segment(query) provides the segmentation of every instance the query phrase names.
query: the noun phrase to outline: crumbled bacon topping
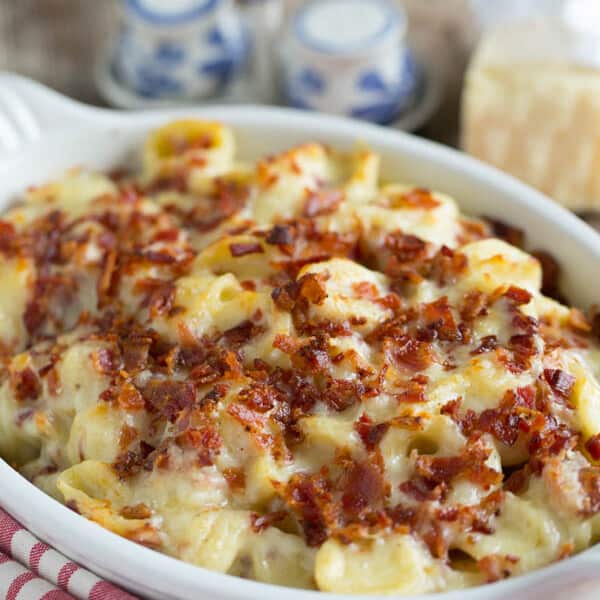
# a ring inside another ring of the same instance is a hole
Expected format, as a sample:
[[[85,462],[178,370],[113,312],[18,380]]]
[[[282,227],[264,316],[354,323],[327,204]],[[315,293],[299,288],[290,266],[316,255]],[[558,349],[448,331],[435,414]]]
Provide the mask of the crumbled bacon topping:
[[[596,461],[600,461],[600,434],[596,434],[588,439],[585,444],[586,449],[592,458],[592,459]]]
[[[16,399],[21,402],[37,400],[41,392],[41,384],[36,374],[30,367],[26,367],[25,369],[11,373],[11,385]]]
[[[260,254],[264,253],[264,249],[260,243],[250,242],[248,243],[233,243],[229,245],[231,255],[234,257],[240,257],[245,256],[251,254]]]
[[[344,198],[343,192],[336,190],[320,190],[309,193],[305,203],[303,216],[310,218],[328,214],[334,212],[336,209],[342,202]]]
[[[564,401],[568,400],[575,383],[575,377],[559,369],[545,369],[543,374],[545,379],[555,394]]]
[[[371,451],[375,449],[389,428],[389,423],[383,423],[375,424],[369,416],[363,413],[360,418],[354,423],[354,429],[356,430],[367,450]]]

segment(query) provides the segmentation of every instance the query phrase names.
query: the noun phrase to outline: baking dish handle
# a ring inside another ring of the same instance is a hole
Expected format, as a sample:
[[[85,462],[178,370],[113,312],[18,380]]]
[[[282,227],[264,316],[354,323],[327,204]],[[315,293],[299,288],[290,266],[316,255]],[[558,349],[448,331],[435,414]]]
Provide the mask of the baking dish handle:
[[[108,111],[84,105],[68,98],[34,81],[21,76],[6,72],[0,72],[0,155],[11,153],[26,145],[33,143],[50,132],[75,128],[83,125],[92,126],[104,120]]]

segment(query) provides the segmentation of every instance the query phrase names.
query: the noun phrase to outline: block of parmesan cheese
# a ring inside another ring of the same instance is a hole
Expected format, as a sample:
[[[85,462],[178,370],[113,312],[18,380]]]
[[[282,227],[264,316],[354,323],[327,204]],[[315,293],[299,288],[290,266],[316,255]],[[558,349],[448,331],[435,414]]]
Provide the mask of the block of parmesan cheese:
[[[480,42],[467,73],[462,106],[462,145],[466,151],[514,175],[544,192],[561,204],[578,211],[600,211],[600,67],[586,59],[585,47],[576,33],[559,22],[546,20],[505,26],[486,33]]]

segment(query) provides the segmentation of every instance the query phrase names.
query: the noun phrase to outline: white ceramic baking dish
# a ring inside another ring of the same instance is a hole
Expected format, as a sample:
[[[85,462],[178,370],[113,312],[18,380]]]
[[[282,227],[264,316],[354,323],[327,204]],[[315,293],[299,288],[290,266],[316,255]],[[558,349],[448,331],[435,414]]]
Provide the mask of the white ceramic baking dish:
[[[584,307],[600,300],[600,237],[582,221],[523,184],[456,151],[404,134],[350,120],[281,109],[249,106],[125,113],[86,107],[65,98],[33,82],[8,74],[0,74],[0,210],[28,185],[43,182],[78,164],[100,169],[110,168],[134,157],[145,135],[153,128],[182,114],[221,120],[235,129],[242,157],[254,158],[306,140],[321,140],[338,147],[348,147],[361,139],[383,155],[384,177],[439,189],[455,197],[466,212],[499,218],[526,229],[530,247],[547,249],[559,259],[564,271],[563,286],[572,302]],[[200,569],[132,543],[89,522],[41,492],[0,459],[0,504],[34,533],[76,561],[137,594],[156,599],[217,600],[339,600],[359,597],[332,595],[265,585]],[[581,600],[600,597],[600,546],[547,568],[503,582],[464,591],[428,596],[440,600],[520,600],[532,598]]]

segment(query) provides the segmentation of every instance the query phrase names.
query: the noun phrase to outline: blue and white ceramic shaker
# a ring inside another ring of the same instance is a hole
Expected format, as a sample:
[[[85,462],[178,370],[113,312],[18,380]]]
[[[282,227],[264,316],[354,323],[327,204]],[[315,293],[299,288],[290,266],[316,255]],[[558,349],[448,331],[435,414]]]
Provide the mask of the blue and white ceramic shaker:
[[[204,98],[215,94],[229,82],[243,60],[245,52],[245,41],[240,19],[232,0],[122,0],[122,26],[120,40],[115,50],[114,68],[117,78],[140,96],[147,98],[162,98],[185,99]]]
[[[379,123],[390,123],[414,101],[417,86],[415,68],[411,53],[406,44],[407,19],[405,13],[389,0],[309,0],[293,17],[285,40],[283,54],[283,75],[284,93],[289,104],[297,107],[355,117]]]

